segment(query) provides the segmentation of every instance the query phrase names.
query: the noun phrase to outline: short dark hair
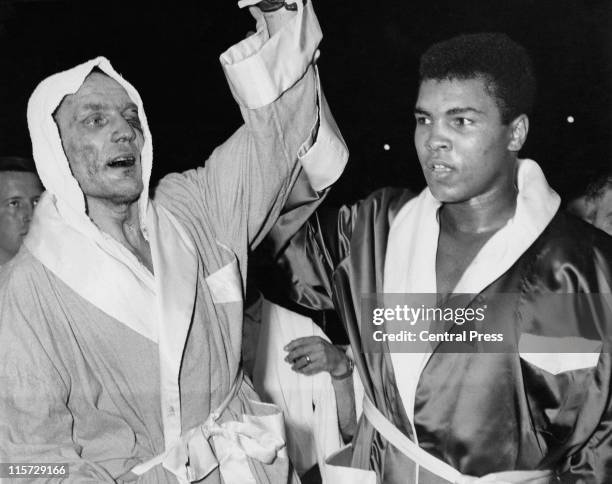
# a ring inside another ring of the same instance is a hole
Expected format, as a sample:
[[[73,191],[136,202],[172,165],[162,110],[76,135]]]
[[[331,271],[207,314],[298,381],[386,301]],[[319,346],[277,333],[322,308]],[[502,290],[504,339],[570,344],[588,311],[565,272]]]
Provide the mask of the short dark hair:
[[[0,156],[0,172],[14,171],[15,172],[28,172],[32,173],[37,174],[36,168],[34,163],[32,159],[18,156]]]
[[[501,113],[502,123],[507,124],[521,114],[531,114],[536,90],[536,82],[530,57],[525,49],[505,34],[501,33],[478,33],[457,36],[445,41],[434,44],[421,56],[419,70],[420,82],[428,80],[463,80],[480,78],[484,80],[486,90],[496,101]]]

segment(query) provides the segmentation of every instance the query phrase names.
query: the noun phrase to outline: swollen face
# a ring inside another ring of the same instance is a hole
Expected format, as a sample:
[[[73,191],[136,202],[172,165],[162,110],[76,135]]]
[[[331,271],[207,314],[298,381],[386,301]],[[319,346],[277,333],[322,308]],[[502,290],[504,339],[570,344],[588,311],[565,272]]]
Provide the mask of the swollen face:
[[[0,172],[0,265],[9,261],[18,251],[29,229],[34,208],[43,190],[42,186],[38,178],[34,173],[18,172]]]
[[[514,177],[514,164],[508,148],[512,127],[502,124],[500,111],[495,101],[487,92],[483,80],[477,78],[465,80],[427,80],[421,83],[415,110],[416,125],[415,132],[415,146],[426,181],[433,195],[441,202],[458,203],[474,200],[500,189],[496,185],[505,184]]]
[[[137,106],[130,98],[124,88],[114,80],[102,73],[91,73],[75,94],[67,96],[62,102],[57,112],[56,117],[62,140],[62,144],[72,172],[89,202],[94,199],[115,204],[131,203],[137,200],[143,189],[141,159],[141,151],[144,144],[144,139]]]

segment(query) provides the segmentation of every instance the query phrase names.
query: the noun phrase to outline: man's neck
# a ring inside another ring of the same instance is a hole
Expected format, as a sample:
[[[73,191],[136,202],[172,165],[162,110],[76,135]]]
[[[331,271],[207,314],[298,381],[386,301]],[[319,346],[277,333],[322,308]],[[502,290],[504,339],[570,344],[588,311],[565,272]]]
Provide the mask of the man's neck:
[[[107,200],[88,197],[87,201],[88,209],[88,214],[91,219],[101,230],[110,235],[121,243],[125,237],[125,226],[139,227],[138,212],[138,202],[126,203],[117,203]]]
[[[441,229],[447,232],[478,235],[494,232],[504,226],[515,212],[518,191],[513,182],[502,188],[491,191],[461,203],[445,203],[440,210],[440,221]]]
[[[10,261],[15,254],[8,253],[8,252],[2,249],[0,249],[0,266],[2,266]]]
[[[153,273],[153,269],[149,245],[145,238],[140,226],[138,207],[138,201],[127,203],[115,203],[111,201],[92,198],[88,198],[88,215],[98,228],[112,237],[128,249]]]
[[[438,293],[448,294],[454,291],[461,278],[478,253],[495,232],[502,228],[514,214],[516,206],[516,191],[512,182],[503,190],[495,190],[463,203],[444,204],[440,210],[440,233],[436,256],[436,280]]]

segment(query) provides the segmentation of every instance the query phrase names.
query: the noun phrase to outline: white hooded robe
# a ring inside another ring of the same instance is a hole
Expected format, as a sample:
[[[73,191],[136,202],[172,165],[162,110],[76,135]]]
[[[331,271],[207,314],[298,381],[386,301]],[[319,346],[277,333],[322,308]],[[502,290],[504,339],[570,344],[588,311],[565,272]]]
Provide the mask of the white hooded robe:
[[[310,2],[278,33],[270,39],[260,18],[258,33],[227,50],[220,59],[246,123],[210,156],[204,167],[164,178],[153,201],[147,197],[152,161],[152,143],[140,97],[134,88],[116,73],[106,59],[98,58],[42,81],[29,102],[28,117],[35,160],[46,189],[24,247],[0,276],[0,462],[67,463],[70,482],[107,482],[136,478],[129,470],[167,451],[161,462],[139,476],[139,482],[183,482],[204,478],[204,482],[288,482],[289,465],[281,445],[282,431],[272,406],[256,402],[256,395],[239,371],[244,286],[249,248],[261,240],[277,219],[302,166],[314,190],[323,190],[337,179],[347,159],[346,148],[324,101],[313,62],[321,34]],[[70,172],[52,114],[65,95],[75,92],[95,66],[120,83],[138,106],[145,138],[142,159],[144,190],[139,202],[141,227],[151,246],[154,276],[128,250],[98,228],[87,218],[83,194]],[[238,375],[237,393],[219,419],[218,433],[209,440],[196,430],[227,396]],[[250,449],[235,430],[245,422],[260,425],[262,446],[272,446],[272,456],[258,448]],[[179,442],[193,428],[194,439]]]

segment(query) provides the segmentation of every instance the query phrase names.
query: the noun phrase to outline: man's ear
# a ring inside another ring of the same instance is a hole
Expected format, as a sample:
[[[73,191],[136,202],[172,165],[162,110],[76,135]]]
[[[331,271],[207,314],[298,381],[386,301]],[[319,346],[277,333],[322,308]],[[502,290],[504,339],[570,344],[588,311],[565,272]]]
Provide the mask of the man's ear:
[[[510,134],[510,139],[508,145],[508,150],[514,152],[519,152],[526,140],[529,128],[529,120],[526,114],[521,114],[514,119],[510,124],[511,131]]]
[[[585,205],[584,220],[592,224],[594,223],[597,215],[598,208],[598,204],[596,199],[592,197],[588,196],[585,199]]]

